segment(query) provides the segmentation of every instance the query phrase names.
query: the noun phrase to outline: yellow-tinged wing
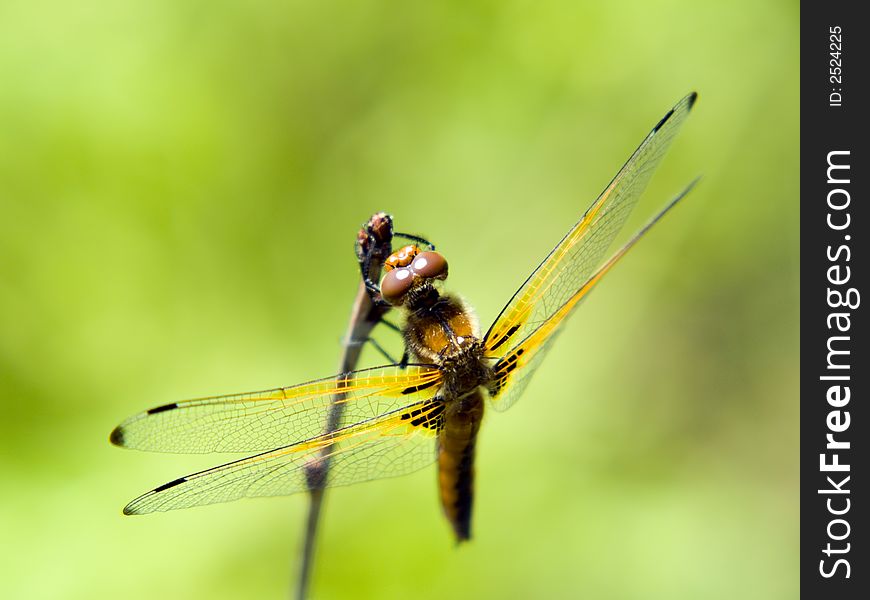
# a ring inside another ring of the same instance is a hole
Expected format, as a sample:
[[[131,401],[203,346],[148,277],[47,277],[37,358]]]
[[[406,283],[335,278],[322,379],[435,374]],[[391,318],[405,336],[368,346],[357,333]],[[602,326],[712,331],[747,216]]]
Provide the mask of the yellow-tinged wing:
[[[520,396],[560,330],[565,320],[603,277],[640,239],[656,223],[691,190],[697,181],[695,180],[656,215],[590,277],[550,316],[524,339],[507,351],[494,367],[494,379],[489,391],[493,405],[496,410],[507,410]]]
[[[592,275],[643,191],[695,102],[696,94],[692,93],[681,100],[652,130],[589,209],[529,277],[504,308],[486,334],[484,341],[487,357],[502,358],[507,356],[508,349],[527,337],[558,312],[577,292]]]
[[[404,369],[394,366],[372,368],[313,381],[294,386],[263,391],[190,400],[163,405],[135,415],[116,427],[110,437],[111,442],[119,446],[151,451],[187,453],[267,451],[317,437],[327,432],[375,418],[434,395],[441,383],[441,372],[433,365],[410,365]],[[343,408],[339,422],[330,424],[330,417],[338,414],[332,407],[337,401]]]
[[[429,398],[309,440],[302,441],[174,480],[140,496],[125,507],[124,513],[129,515],[171,510],[235,500],[246,497],[287,495],[310,489],[311,471],[326,458],[330,464],[326,481],[317,482],[319,487],[330,487],[407,474],[435,461],[435,437],[443,422],[444,403],[438,398]],[[329,449],[324,458],[324,449]]]

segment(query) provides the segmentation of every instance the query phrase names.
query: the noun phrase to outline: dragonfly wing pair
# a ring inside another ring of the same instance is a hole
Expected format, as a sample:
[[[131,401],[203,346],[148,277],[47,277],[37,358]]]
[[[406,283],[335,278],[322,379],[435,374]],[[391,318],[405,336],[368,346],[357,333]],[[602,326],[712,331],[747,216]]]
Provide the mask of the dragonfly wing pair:
[[[113,431],[110,438],[115,445],[143,450],[188,453],[219,452],[254,452],[258,454],[171,481],[133,500],[124,510],[127,515],[169,510],[256,496],[286,495],[312,488],[310,476],[317,461],[329,460],[328,476],[316,485],[334,486],[405,474],[435,461],[435,439],[443,422],[444,404],[438,396],[443,372],[435,365],[395,365],[352,372],[294,386],[253,393],[198,399],[164,405],[131,417]],[[648,135],[607,188],[509,301],[483,339],[486,355],[494,361],[495,376],[489,390],[497,410],[514,404],[552,343],[563,321],[604,275],[652,225],[689,190],[683,192],[601,267],[597,266],[641,194],[695,101],[694,93],[678,103]],[[332,422],[340,412],[339,423]]]
[[[437,367],[427,365],[410,365],[403,369],[397,366],[375,368],[268,391],[191,400],[158,407],[131,417],[112,432],[111,441],[119,446],[151,451],[195,453],[202,452],[264,452],[178,479],[161,486],[132,501],[124,510],[127,515],[170,510],[257,496],[287,495],[308,489],[307,473],[313,461],[329,460],[328,480],[321,484],[330,487],[409,473],[435,461],[434,442],[444,406],[434,398],[442,376]],[[334,398],[343,405],[342,420],[334,431],[326,433]]]
[[[656,222],[690,190],[694,182],[661,211],[609,260],[599,267],[604,254],[624,224],[689,113],[698,95],[692,93],[681,100],[652,130],[593,204],[528,278],[503,309],[484,337],[484,344],[487,356],[497,359],[496,368],[497,378],[491,391],[493,406],[498,410],[506,410],[519,398],[535,369],[547,352],[565,319],[603,276],[640,238]]]

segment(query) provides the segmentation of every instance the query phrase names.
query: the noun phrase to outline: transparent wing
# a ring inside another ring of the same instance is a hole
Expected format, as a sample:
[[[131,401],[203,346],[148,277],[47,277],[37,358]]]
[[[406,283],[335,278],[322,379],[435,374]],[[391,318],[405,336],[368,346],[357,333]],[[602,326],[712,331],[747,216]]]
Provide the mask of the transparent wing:
[[[441,372],[433,365],[410,365],[404,369],[397,366],[378,367],[339,375],[294,386],[263,391],[190,400],[156,407],[127,419],[112,432],[110,439],[115,445],[149,451],[188,453],[266,451],[316,437],[326,432],[368,420],[424,398],[431,397],[441,381]]]
[[[505,410],[514,404],[525,389],[538,366],[560,331],[565,320],[603,277],[641,238],[656,223],[691,190],[697,181],[695,180],[656,215],[590,277],[550,316],[524,339],[509,350],[494,366],[495,376],[490,391],[492,404],[496,410]]]
[[[529,277],[504,308],[485,336],[484,343],[487,355],[494,358],[504,357],[507,349],[533,332],[557,312],[591,276],[642,193],[695,102],[696,94],[692,93],[681,100],[653,129],[631,156],[612,181],[581,218]]]
[[[326,481],[318,481],[318,487],[331,487],[406,474],[432,463],[435,459],[435,438],[443,423],[444,403],[438,398],[422,400],[372,419],[333,432],[174,480],[140,496],[125,507],[124,513],[129,515],[171,510],[236,500],[245,497],[288,495],[310,489],[310,474],[322,460],[328,460],[330,465]]]

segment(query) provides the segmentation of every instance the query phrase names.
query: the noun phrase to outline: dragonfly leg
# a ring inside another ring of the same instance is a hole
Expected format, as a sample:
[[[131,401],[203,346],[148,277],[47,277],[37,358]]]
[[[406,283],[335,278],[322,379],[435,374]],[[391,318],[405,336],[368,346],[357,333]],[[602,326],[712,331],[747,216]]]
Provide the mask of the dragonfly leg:
[[[388,353],[374,338],[369,337],[364,341],[371,344],[379,353],[385,357],[390,364],[400,364],[395,358]]]
[[[380,322],[388,328],[393,331],[401,334],[402,333],[402,329],[398,326],[391,322],[386,320],[387,319],[382,318]]]
[[[435,245],[430,242],[424,238],[417,236],[409,234],[394,232],[392,237],[400,237],[406,239],[415,243],[421,246],[425,246],[429,251],[435,250]]]

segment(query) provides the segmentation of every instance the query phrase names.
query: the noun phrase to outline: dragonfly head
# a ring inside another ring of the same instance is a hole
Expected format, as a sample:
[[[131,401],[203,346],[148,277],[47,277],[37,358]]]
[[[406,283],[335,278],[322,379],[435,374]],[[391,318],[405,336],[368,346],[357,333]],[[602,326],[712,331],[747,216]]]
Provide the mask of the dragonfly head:
[[[416,246],[406,246],[391,255],[384,264],[385,274],[381,282],[381,295],[389,303],[395,306],[400,306],[405,303],[406,299],[411,291],[427,287],[431,287],[434,280],[445,280],[448,274],[448,267],[446,259],[439,253],[434,251],[422,251]]]

